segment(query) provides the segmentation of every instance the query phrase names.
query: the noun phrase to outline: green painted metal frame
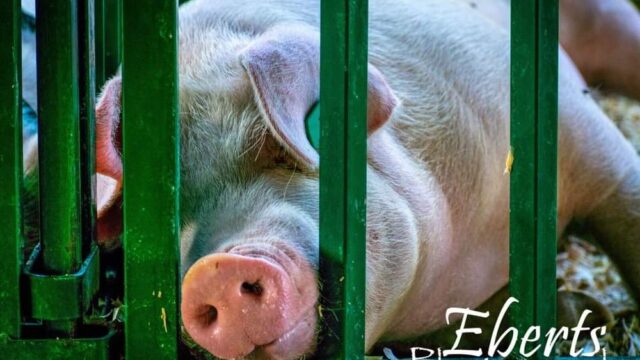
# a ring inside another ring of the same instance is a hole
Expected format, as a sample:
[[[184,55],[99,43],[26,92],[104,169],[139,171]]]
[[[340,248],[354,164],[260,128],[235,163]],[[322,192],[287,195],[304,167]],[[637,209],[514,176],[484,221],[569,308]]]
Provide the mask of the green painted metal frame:
[[[557,165],[558,95],[558,0],[524,0],[511,2],[511,146],[514,159],[511,175],[510,206],[510,293],[521,302],[511,310],[511,323],[523,332],[532,325],[539,325],[543,334],[556,325],[556,280],[555,267],[557,228]]]
[[[36,247],[26,264],[24,271],[31,297],[31,307],[30,316],[36,319],[52,321],[81,319],[89,308],[94,297],[98,290],[100,265],[97,245],[93,245],[90,252],[77,272],[68,274],[56,275],[41,275],[38,270],[41,251],[40,245]]]
[[[177,0],[139,0],[125,2],[123,8],[123,28],[122,71],[123,81],[122,114],[124,183],[124,257],[125,279],[125,347],[127,359],[175,359],[180,336],[178,311],[179,295],[179,249],[179,130],[177,32]]]
[[[76,359],[99,360],[111,360],[117,358],[113,352],[111,345],[115,333],[112,331],[105,331],[105,333],[90,339],[74,339],[70,338],[48,339],[29,339],[13,340],[9,338],[4,334],[0,334],[0,346],[3,356],[12,356],[3,358],[14,360],[32,360],[55,359]]]
[[[0,72],[0,122],[2,127],[11,130],[1,132],[0,161],[0,200],[0,240],[10,255],[4,256],[0,265],[3,271],[1,302],[6,307],[0,315],[0,353],[13,359],[64,358],[68,357],[106,359],[110,356],[110,346],[114,333],[108,329],[82,326],[81,322],[99,285],[98,274],[99,264],[97,247],[82,236],[81,226],[87,219],[81,213],[92,215],[92,199],[81,206],[80,191],[92,186],[88,180],[93,176],[93,122],[93,60],[92,37],[88,34],[92,27],[92,0],[77,2],[73,0],[38,2],[36,12],[43,14],[37,24],[38,57],[48,60],[38,62],[39,83],[40,179],[43,209],[48,215],[41,234],[41,244],[32,253],[28,262],[23,266],[22,210],[20,205],[23,171],[22,166],[21,29],[20,0],[12,0],[9,6],[0,8],[0,47],[10,51],[2,51],[0,57],[4,65]],[[89,150],[80,157],[80,146]],[[85,41],[78,44],[79,37]]]
[[[47,59],[47,61],[37,61],[38,89],[39,175],[40,193],[40,234],[44,271],[50,274],[64,274],[77,272],[82,262],[82,243],[80,197],[80,144],[78,72],[77,0],[36,2],[36,17],[37,59]],[[69,321],[60,321],[47,324],[54,334],[70,334],[74,332],[75,324]]]
[[[0,195],[0,248],[4,249],[2,261],[0,261],[0,302],[3,306],[3,311],[0,311],[0,336],[20,337],[21,331],[20,276],[21,272],[22,244],[23,240],[21,198],[23,165],[22,160],[22,129],[21,56],[21,23],[20,0],[12,0],[0,8],[0,64],[4,64],[0,68],[0,129]]]
[[[366,229],[366,172],[367,166],[366,143],[367,133],[366,106],[367,102],[368,2],[364,0],[322,0],[321,5],[321,32],[320,131],[320,268],[322,283],[323,316],[328,328],[319,348],[323,351],[322,358],[362,359],[364,354],[365,267]]]

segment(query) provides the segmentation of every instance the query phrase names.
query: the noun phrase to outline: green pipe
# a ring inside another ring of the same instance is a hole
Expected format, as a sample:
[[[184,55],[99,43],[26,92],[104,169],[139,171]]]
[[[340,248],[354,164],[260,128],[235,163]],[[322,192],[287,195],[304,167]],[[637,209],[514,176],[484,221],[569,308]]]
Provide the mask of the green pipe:
[[[22,231],[21,193],[23,173],[22,156],[21,59],[21,19],[20,0],[11,0],[3,6],[0,6],[0,65],[0,124],[0,182],[0,246],[3,250],[3,255],[0,261],[0,303],[4,307],[0,313],[0,335],[5,334],[16,337],[20,337],[21,313],[20,294],[21,253],[23,237]]]
[[[37,1],[37,57],[42,60],[38,62],[38,80],[39,160],[41,208],[41,236],[45,269],[55,274],[71,273],[76,271],[82,261],[80,223],[80,154],[79,129],[78,56],[76,0],[71,0]]]
[[[96,216],[95,191],[96,187],[95,180],[95,121],[94,116],[96,84],[95,36],[95,0],[90,0],[78,1],[78,26],[79,78],[80,125],[80,144],[81,204],[83,251],[83,255],[87,255],[96,235]]]
[[[78,76],[77,7],[76,0],[59,0],[57,1],[38,1],[36,5],[37,29],[38,87],[39,163],[40,199],[40,226],[44,271],[50,274],[66,274],[76,272],[82,261],[82,247],[80,201],[80,144]],[[74,330],[74,323],[69,321],[60,321],[47,324],[52,334],[72,334]]]
[[[104,2],[103,7],[103,36],[104,46],[103,50],[104,62],[104,80],[113,76],[117,71],[122,59],[121,51],[122,45],[122,15],[123,0],[101,0]]]
[[[94,0],[94,37],[95,59],[95,89],[101,89],[105,81],[105,26],[106,21],[105,4],[106,0]]]

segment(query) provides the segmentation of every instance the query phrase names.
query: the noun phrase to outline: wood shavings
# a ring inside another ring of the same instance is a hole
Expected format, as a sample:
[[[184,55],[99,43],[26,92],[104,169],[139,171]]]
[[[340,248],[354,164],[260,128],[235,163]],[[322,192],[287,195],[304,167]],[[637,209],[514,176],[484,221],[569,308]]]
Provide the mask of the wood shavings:
[[[618,95],[608,94],[604,95],[599,93],[596,97],[600,105],[605,112],[613,121],[623,134],[640,154],[640,102]]]

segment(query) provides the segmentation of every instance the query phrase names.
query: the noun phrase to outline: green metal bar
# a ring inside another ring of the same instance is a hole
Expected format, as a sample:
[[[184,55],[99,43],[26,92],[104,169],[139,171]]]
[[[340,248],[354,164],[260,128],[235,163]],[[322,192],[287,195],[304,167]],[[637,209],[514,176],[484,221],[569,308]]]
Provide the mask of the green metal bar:
[[[538,159],[536,179],[537,185],[537,222],[536,261],[537,270],[536,295],[537,307],[536,321],[545,332],[552,327],[556,327],[556,283],[557,226],[558,130],[558,98],[559,6],[557,0],[539,0],[538,15],[538,84],[537,95],[538,101],[537,140],[537,153]]]
[[[536,233],[535,228],[535,160],[536,82],[536,65],[537,61],[536,50],[536,2],[530,0],[511,4],[512,15],[511,36],[511,144],[515,159],[512,167],[510,179],[510,262],[510,295],[517,297],[521,305],[510,310],[512,324],[521,330],[535,323],[535,283],[536,279],[535,268]]]
[[[366,140],[367,132],[366,111],[367,89],[367,16],[368,4],[366,0],[325,1],[321,1],[321,82],[320,111],[321,127],[320,150],[321,159],[320,182],[320,270],[324,286],[322,288],[325,313],[323,320],[328,328],[320,346],[324,358],[362,359],[364,355],[364,337],[366,218]]]
[[[80,156],[79,97],[77,82],[78,76],[77,6],[75,0],[59,0],[36,2],[37,30],[37,57],[47,61],[38,61],[38,100],[40,211],[40,227],[43,252],[44,271],[50,274],[61,274],[74,273],[79,267],[82,261],[81,217],[80,204],[80,168],[78,160]],[[52,335],[72,334],[75,327],[74,323],[69,321],[57,321],[48,323]]]
[[[105,14],[105,4],[106,0],[94,0],[94,36],[95,58],[95,89],[101,89],[106,80],[105,75]]]
[[[348,221],[345,242],[345,321],[343,325],[345,353],[349,359],[362,358],[364,353],[366,281],[366,214],[367,178],[367,112],[368,40],[368,0],[350,0],[348,9],[349,13],[348,22],[349,29],[348,40],[348,90],[347,97],[348,113],[346,137],[347,155],[347,188],[346,201]]]
[[[21,307],[19,294],[20,294],[21,251],[23,238],[22,233],[21,192],[23,174],[22,157],[21,54],[21,15],[20,0],[12,0],[0,8],[0,58],[0,116],[0,184],[0,246],[3,250],[3,255],[0,261],[0,304],[3,304],[3,309],[0,313],[0,333],[16,337],[20,336]]]
[[[514,159],[511,175],[510,206],[510,293],[520,301],[519,306],[511,309],[512,323],[522,331],[532,325],[540,325],[542,334],[555,324],[556,285],[555,274],[557,199],[557,138],[558,44],[558,3],[554,0],[530,0],[511,3],[511,143]]]
[[[66,359],[106,360],[120,358],[116,356],[115,346],[112,346],[115,331],[103,329],[95,330],[94,338],[82,339],[28,339],[14,340],[0,334],[0,348],[3,352],[3,359],[20,360]]]
[[[95,121],[94,117],[95,99],[95,82],[96,76],[94,15],[95,17],[94,0],[84,0],[78,2],[78,30],[79,72],[80,130],[80,144],[81,150],[80,157],[82,221],[83,254],[87,254],[94,241],[96,233],[95,175]]]
[[[179,221],[179,123],[177,53],[177,0],[139,0],[125,2],[123,10],[123,78],[123,100],[124,218],[125,312],[125,343],[127,359],[176,359],[179,334],[178,305]]]
[[[78,56],[76,0],[71,0],[37,1],[37,57],[46,61],[38,61],[38,80],[39,160],[41,204],[41,235],[45,268],[55,274],[71,273],[76,271],[82,261],[80,223],[80,169],[78,161],[80,154],[79,129]]]
[[[104,74],[105,80],[114,75],[117,71],[122,59],[121,51],[122,45],[122,6],[123,8],[122,0],[104,0],[103,17],[104,55]]]

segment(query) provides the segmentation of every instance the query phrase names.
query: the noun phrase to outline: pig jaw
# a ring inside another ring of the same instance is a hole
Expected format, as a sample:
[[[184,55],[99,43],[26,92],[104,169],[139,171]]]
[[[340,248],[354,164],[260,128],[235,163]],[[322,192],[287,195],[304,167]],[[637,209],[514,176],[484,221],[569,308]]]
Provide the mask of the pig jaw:
[[[318,294],[315,270],[310,265],[296,250],[283,243],[247,240],[239,245],[231,245],[216,253],[203,257],[190,268],[183,281],[181,310],[186,330],[198,344],[216,356],[225,359],[249,356],[253,359],[296,359],[315,351],[317,314],[316,307]]]

